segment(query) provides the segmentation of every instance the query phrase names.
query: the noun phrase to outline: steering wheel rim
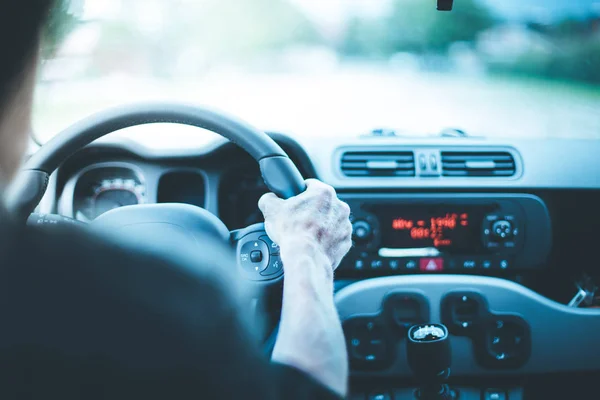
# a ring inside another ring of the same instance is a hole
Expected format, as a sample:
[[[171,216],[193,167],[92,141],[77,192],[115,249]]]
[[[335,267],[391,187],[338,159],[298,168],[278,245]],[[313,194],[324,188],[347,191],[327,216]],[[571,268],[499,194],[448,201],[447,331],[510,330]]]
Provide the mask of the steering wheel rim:
[[[288,198],[303,192],[306,187],[301,174],[282,148],[267,135],[242,121],[222,113],[198,106],[173,103],[147,103],[115,107],[90,116],[70,126],[41,147],[28,161],[7,193],[6,202],[8,208],[16,215],[26,218],[35,208],[45,193],[50,175],[67,159],[76,152],[101,137],[124,128],[153,123],[174,123],[199,127],[216,133],[236,144],[248,153],[258,162],[264,182],[271,191],[283,198]]]
[[[129,127],[153,123],[176,123],[203,128],[217,133],[233,142],[247,152],[258,162],[264,182],[271,191],[285,199],[301,193],[306,189],[304,179],[295,165],[277,143],[264,133],[237,119],[209,109],[189,105],[166,103],[151,103],[126,106],[109,109],[79,121],[57,135],[29,159],[8,192],[5,203],[13,214],[26,220],[41,200],[46,190],[50,175],[72,155],[94,141],[112,132]],[[219,219],[201,208],[179,204],[157,204],[122,207],[103,214],[99,225],[128,227],[152,224],[163,225],[166,218],[178,215],[179,224],[168,224],[188,233],[194,229],[194,222],[200,222],[207,233],[223,238],[228,235],[226,228]],[[237,247],[236,259],[239,269],[243,270],[246,277],[257,284],[274,284],[282,279],[283,273],[278,248],[266,235],[263,224],[256,224],[249,227],[231,232],[227,239]],[[267,260],[263,262],[261,271],[247,260],[243,255],[244,249],[258,243],[265,247]],[[267,353],[272,349],[278,330],[277,325],[267,338],[265,349]],[[36,218],[38,224],[46,221],[47,216],[39,214]]]

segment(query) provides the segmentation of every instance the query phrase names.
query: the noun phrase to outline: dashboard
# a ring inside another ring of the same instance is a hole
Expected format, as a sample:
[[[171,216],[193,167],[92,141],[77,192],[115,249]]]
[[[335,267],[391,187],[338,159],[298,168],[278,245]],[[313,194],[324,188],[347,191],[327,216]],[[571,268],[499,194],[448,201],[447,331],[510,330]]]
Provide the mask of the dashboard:
[[[287,152],[305,178],[318,178],[332,185],[351,208],[355,244],[336,272],[336,303],[344,325],[352,372],[352,391],[356,399],[404,398],[411,385],[405,353],[407,327],[416,323],[444,323],[452,334],[454,382],[464,399],[481,398],[496,389],[501,398],[520,399],[528,391],[556,393],[551,381],[536,381],[538,375],[600,372],[600,359],[588,357],[589,348],[600,349],[600,343],[587,332],[600,329],[600,311],[596,308],[569,307],[582,276],[598,281],[600,273],[594,254],[600,235],[600,175],[593,172],[600,170],[600,141],[532,139],[341,137],[316,139],[270,134]],[[112,209],[133,204],[183,203],[201,207],[218,216],[231,231],[263,221],[256,202],[267,191],[255,162],[235,145],[219,139],[202,146],[165,150],[158,144],[127,141],[116,139],[94,143],[73,156],[52,176],[46,196],[39,205],[42,212],[57,213],[87,222]]]

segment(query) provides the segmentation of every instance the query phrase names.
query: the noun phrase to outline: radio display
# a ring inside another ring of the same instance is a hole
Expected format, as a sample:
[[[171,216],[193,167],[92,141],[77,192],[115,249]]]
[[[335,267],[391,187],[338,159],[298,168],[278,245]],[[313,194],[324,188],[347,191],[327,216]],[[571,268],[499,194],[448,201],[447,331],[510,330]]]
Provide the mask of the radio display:
[[[480,253],[484,251],[481,238],[483,222],[486,215],[493,210],[494,206],[466,206],[456,207],[441,205],[398,206],[381,205],[372,211],[378,216],[382,237],[381,246],[387,248],[403,249],[412,248],[437,248],[440,252],[457,253]]]

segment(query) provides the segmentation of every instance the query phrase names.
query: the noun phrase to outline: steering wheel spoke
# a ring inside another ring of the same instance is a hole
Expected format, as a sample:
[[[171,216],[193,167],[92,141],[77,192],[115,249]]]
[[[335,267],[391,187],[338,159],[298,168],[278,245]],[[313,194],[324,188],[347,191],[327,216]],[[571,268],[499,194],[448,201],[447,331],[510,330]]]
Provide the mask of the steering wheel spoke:
[[[243,229],[231,232],[231,240],[235,247],[236,251],[236,261],[239,269],[246,279],[257,282],[271,283],[280,280],[283,274],[283,265],[281,259],[279,246],[269,238],[264,228],[264,224],[260,223]]]

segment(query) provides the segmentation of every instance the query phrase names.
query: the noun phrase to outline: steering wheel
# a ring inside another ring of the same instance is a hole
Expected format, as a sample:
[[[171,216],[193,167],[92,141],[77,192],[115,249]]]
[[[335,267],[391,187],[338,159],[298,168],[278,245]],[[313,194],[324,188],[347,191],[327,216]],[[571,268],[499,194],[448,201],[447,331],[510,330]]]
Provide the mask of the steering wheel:
[[[262,177],[267,187],[281,198],[288,198],[303,192],[306,188],[303,178],[297,168],[282,149],[268,136],[243,122],[223,114],[199,107],[177,104],[143,104],[115,108],[93,115],[69,127],[40,148],[27,162],[9,191],[6,202],[10,210],[24,220],[28,218],[44,195],[51,174],[73,154],[95,140],[117,130],[133,126],[154,123],[176,123],[200,127],[219,134],[233,142],[250,154],[259,164]],[[108,230],[119,231],[142,242],[154,243],[167,237],[169,241],[188,243],[205,251],[211,250],[202,247],[207,235],[224,242],[236,249],[237,270],[247,279],[262,284],[276,283],[282,279],[283,271],[278,246],[267,236],[263,224],[256,224],[230,233],[224,223],[215,216],[202,208],[181,204],[151,204],[129,206],[115,209],[100,216],[91,224]],[[77,223],[73,220],[58,216],[35,216],[34,220],[39,224],[49,221],[54,224]]]

